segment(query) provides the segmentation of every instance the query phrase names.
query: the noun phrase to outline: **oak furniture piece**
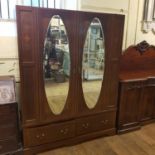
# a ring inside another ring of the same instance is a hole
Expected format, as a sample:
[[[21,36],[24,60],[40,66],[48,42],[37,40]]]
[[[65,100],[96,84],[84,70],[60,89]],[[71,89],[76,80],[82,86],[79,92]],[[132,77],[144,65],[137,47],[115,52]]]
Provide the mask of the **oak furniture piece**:
[[[101,136],[115,134],[116,130],[116,121],[118,82],[119,60],[121,53],[124,19],[124,15],[109,14],[88,12],[41,8],[17,6],[17,15],[18,37],[20,69],[21,83],[21,93],[22,123],[24,147],[24,154],[35,154],[53,148],[68,145],[72,145],[87,140]],[[83,61],[83,53],[84,45],[86,45],[86,38],[90,24],[96,24],[100,25],[100,36],[103,40],[101,43],[105,49],[105,63],[103,69],[101,69],[103,77],[100,81],[100,88],[97,94],[98,98],[94,101],[95,93],[84,92],[83,88],[86,86],[89,91],[96,89],[90,84],[98,83],[98,81],[87,81],[82,79]],[[66,75],[63,71],[63,66],[58,57],[58,49],[65,49],[65,44],[69,47],[67,51],[69,51],[70,71]],[[65,80],[56,83],[55,78],[55,73],[60,73],[65,74]],[[63,39],[60,39],[58,33],[54,33],[54,28],[58,29]],[[86,102],[86,98],[90,98],[89,100],[93,106],[89,107]],[[56,94],[56,90],[61,93]]]
[[[14,82],[12,77],[6,77],[2,76],[4,77],[0,77],[0,154],[22,154],[22,150],[20,136],[21,138],[20,134],[18,120],[18,109],[17,102],[15,101]]]
[[[119,96],[118,107],[119,105],[118,114],[118,119],[117,125],[118,129],[118,133],[120,133],[133,130],[138,129],[144,124],[154,121],[155,115],[155,47],[150,45],[145,41],[142,42],[135,46],[131,46],[125,50],[122,56],[121,57],[121,67],[119,76],[120,80],[119,89]]]

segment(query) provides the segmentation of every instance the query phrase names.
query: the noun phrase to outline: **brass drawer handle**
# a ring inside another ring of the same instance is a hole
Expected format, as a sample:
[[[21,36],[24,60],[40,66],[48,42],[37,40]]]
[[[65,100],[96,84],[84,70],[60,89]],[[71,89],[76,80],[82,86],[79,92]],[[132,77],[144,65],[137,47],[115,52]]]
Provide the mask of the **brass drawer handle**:
[[[44,137],[45,137],[45,133],[42,133],[41,136]]]
[[[36,138],[40,138],[40,135],[36,135]]]
[[[69,130],[67,128],[63,130],[62,128],[60,131],[61,133],[65,135],[66,134],[67,134]]]
[[[89,123],[86,123],[82,124],[82,127],[86,129],[89,127]]]
[[[139,89],[143,87],[140,86],[129,86],[128,85],[127,90],[135,89]]]
[[[45,133],[41,133],[40,135],[36,135],[36,138],[39,139],[42,137],[45,137]]]
[[[100,122],[103,124],[107,124],[108,122],[108,120],[104,120]]]

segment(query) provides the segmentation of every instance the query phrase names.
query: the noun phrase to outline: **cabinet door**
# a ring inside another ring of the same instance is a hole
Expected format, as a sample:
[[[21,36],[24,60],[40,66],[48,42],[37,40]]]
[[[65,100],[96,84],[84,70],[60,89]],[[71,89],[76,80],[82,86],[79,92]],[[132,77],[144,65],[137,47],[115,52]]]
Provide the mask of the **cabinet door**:
[[[153,119],[153,115],[155,106],[155,87],[151,84],[145,84],[145,85],[142,91],[142,95],[140,103],[140,119],[143,123],[143,121],[148,121],[152,119]]]
[[[111,109],[116,109],[117,102],[118,84],[118,75],[119,59],[121,51],[122,43],[123,26],[124,20],[124,16],[118,15],[114,15],[95,13],[79,12],[78,23],[78,39],[79,37],[78,44],[79,42],[78,49],[78,82],[78,92],[77,96],[78,104],[78,111],[79,115],[85,115],[103,111]],[[87,64],[86,68],[90,67],[90,71],[98,70],[96,69],[100,67],[99,61],[102,57],[102,63],[104,62],[101,67],[103,69],[101,70],[102,74],[98,76],[90,73],[92,72],[83,72],[84,65],[83,63],[85,58],[83,54],[87,54],[87,57],[89,57],[89,67]],[[97,54],[102,52],[97,52],[98,48],[100,51],[104,50],[104,58],[102,54],[97,58]],[[87,88],[91,91],[89,96],[87,95],[86,88],[84,88],[85,83],[87,83]],[[102,33],[100,30],[100,35],[98,36],[98,29],[97,25],[102,29]],[[85,52],[86,48],[85,44],[91,44],[88,46],[89,52]],[[89,107],[88,99],[89,97],[89,101],[94,102],[93,105]],[[98,89],[97,94],[98,99],[95,99],[96,92],[93,91]],[[96,80],[101,80],[99,85],[94,84],[99,82]],[[92,33],[88,40],[88,33]],[[96,55],[94,57],[93,55],[96,51]],[[86,76],[86,73],[87,73],[91,76]],[[84,77],[87,80],[84,83]],[[99,47],[102,45],[102,48]],[[98,23],[94,21],[98,21]]]
[[[140,120],[139,117],[139,110],[141,94],[142,88],[141,89],[142,83],[140,82],[131,82],[129,83],[121,83],[120,86],[119,106],[118,117],[118,128],[120,131],[127,130],[131,130],[135,128],[139,127]]]
[[[73,118],[75,114],[76,100],[77,89],[76,88],[76,72],[77,60],[76,62],[77,54],[77,46],[76,27],[77,23],[75,11],[60,10],[54,9],[38,9],[38,25],[40,25],[39,34],[38,63],[39,61],[39,91],[40,111],[41,115],[40,116],[41,121],[45,122],[49,122]]]

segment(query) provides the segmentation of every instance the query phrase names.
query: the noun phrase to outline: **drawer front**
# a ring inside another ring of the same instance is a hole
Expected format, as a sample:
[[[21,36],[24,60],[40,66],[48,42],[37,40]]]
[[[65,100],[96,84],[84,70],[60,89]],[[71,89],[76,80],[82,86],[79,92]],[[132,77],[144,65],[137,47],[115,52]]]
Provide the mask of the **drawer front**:
[[[10,103],[12,104],[8,104],[0,105],[0,116],[5,115],[9,115],[15,113],[16,113],[16,103]]]
[[[72,122],[62,123],[56,124],[40,127],[24,129],[24,146],[26,147],[30,146],[34,146],[46,143],[57,141],[69,138],[74,137],[75,133],[75,124],[72,120]]]
[[[9,125],[1,126],[0,127],[0,140],[3,139],[7,139],[7,138],[12,136],[17,135],[17,124],[7,124]]]
[[[11,113],[7,115],[0,116],[0,126],[4,126],[10,124],[17,124],[17,115],[15,114],[11,114]]]
[[[128,82],[122,83],[124,82],[121,83],[122,87],[123,90],[127,90],[140,89],[143,87],[143,81],[131,81],[133,82]]]
[[[16,104],[17,105],[16,103],[11,103],[13,104],[0,105],[0,127],[3,126],[10,124],[16,124],[17,122],[17,108]]]
[[[104,130],[112,128],[115,128],[116,114],[116,112],[114,111],[110,112],[104,112],[104,113],[93,116],[88,117],[79,119],[76,122],[76,134],[79,135],[92,132],[100,130]]]
[[[8,152],[13,151],[18,149],[18,142],[16,137],[11,137],[13,138],[10,138],[6,140],[0,141],[0,154]]]

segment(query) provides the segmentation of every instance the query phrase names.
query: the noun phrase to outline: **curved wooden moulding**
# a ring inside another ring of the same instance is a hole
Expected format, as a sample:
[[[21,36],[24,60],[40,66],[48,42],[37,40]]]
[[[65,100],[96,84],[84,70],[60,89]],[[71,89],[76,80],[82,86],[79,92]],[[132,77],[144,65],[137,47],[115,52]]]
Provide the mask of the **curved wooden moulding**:
[[[145,78],[150,77],[155,77],[155,46],[151,45],[150,45],[145,41],[143,41],[135,46],[131,46],[125,50],[122,56],[121,57],[120,68],[120,72],[119,76],[120,80],[137,79]]]

